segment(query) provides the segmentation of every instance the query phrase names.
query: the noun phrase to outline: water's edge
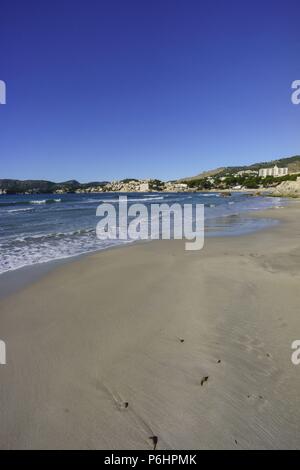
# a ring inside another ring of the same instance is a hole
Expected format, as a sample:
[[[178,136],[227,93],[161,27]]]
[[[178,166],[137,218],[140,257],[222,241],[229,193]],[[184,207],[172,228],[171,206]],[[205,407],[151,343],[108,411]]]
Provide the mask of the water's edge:
[[[149,243],[151,240],[145,241],[137,241],[122,245],[111,246],[90,252],[87,252],[64,258],[52,260],[27,266],[0,274],[0,300],[13,294],[40,280],[51,272],[65,264],[75,262],[84,257],[92,256],[99,252],[116,249],[122,250],[124,248],[134,244]],[[256,225],[256,230],[251,231],[247,231],[243,233],[235,233],[220,234],[215,233],[213,236],[207,235],[211,238],[218,237],[230,237],[252,235],[258,232],[273,228],[281,222],[280,220],[267,217],[259,220],[264,220],[269,222],[260,226]],[[255,213],[248,213],[245,218],[258,220],[262,210]]]

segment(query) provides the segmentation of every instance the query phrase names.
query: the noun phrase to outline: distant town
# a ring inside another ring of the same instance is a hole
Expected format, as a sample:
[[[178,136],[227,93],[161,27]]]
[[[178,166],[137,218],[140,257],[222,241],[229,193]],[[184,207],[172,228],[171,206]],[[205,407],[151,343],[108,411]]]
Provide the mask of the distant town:
[[[225,167],[205,172],[193,177],[189,177],[165,182],[158,179],[142,179],[129,178],[118,181],[106,181],[83,183],[73,180],[58,183],[42,180],[26,180],[0,179],[0,195],[11,194],[24,194],[51,193],[55,194],[74,193],[80,194],[85,193],[120,192],[185,192],[208,191],[233,191],[254,190],[258,191],[277,188],[282,183],[288,181],[292,182],[297,180],[300,176],[300,156],[295,156],[274,161],[254,164],[249,166],[237,167]]]

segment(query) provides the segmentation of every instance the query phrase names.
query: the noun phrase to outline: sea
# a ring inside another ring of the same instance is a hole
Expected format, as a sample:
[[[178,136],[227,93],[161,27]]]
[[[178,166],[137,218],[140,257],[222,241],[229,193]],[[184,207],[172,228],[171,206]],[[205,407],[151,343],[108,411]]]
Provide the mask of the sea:
[[[96,235],[96,226],[99,219],[96,215],[96,208],[103,203],[112,203],[118,210],[119,193],[98,193],[94,194],[69,194],[55,195],[51,194],[35,195],[0,195],[0,274],[24,267],[72,257],[128,243],[123,240],[99,240]],[[278,208],[285,204],[284,199],[259,196],[252,197],[244,193],[234,193],[228,197],[224,197],[219,193],[121,193],[128,197],[128,204],[142,203],[148,206],[153,203],[162,204],[204,204],[205,222],[205,236],[236,236],[256,231],[275,223],[274,219],[252,217],[250,213],[270,208]]]

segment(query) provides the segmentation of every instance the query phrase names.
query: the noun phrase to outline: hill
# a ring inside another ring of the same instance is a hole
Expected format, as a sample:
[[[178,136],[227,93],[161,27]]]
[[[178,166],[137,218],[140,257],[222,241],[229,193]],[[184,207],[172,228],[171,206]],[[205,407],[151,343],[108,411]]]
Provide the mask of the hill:
[[[191,177],[181,178],[178,180],[179,182],[188,181],[198,180],[198,179],[210,177],[215,176],[223,172],[226,168],[222,167],[221,167],[214,169],[205,171],[197,175]]]
[[[195,176],[183,178],[177,181],[190,181],[209,177],[210,176],[217,176],[231,175],[236,173],[240,171],[251,170],[258,171],[259,169],[274,166],[275,164],[279,167],[288,167],[290,173],[300,173],[300,155],[284,158],[264,162],[260,162],[249,165],[241,166],[232,166],[217,168],[213,170],[203,172]]]
[[[53,193],[56,191],[61,190],[69,192],[74,192],[76,189],[85,188],[89,186],[100,186],[106,183],[100,182],[86,183],[82,184],[75,180],[70,180],[63,182],[57,183],[45,180],[27,180],[5,179],[0,179],[0,190],[7,192],[7,194],[26,193]]]

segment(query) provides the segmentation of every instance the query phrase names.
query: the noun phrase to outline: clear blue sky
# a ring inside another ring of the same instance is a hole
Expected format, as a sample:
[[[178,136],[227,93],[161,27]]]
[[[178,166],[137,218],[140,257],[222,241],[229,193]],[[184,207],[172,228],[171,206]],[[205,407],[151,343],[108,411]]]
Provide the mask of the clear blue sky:
[[[38,178],[58,181],[75,178],[81,181],[114,179],[132,177],[169,179],[196,174],[202,170],[224,165],[246,164],[300,153],[300,106],[291,105],[291,82],[300,78],[300,0],[205,1],[197,0],[9,0],[2,0],[1,6],[0,49],[0,78],[7,82],[7,104],[0,107],[0,178]]]

